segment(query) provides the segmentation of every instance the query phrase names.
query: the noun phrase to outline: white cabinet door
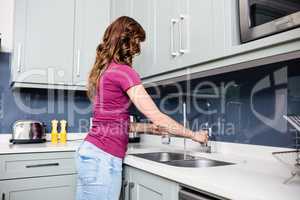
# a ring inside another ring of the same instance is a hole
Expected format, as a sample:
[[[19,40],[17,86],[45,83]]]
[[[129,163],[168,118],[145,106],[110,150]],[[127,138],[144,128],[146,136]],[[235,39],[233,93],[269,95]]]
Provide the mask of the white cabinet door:
[[[13,47],[13,23],[14,5],[14,1],[12,0],[0,0],[0,34],[1,42],[0,51],[3,52],[11,52]]]
[[[130,16],[136,20],[141,24],[144,29],[146,33],[146,41],[142,43],[141,44],[141,54],[135,57],[134,60],[133,66],[139,73],[142,78],[147,76],[152,71],[155,66],[156,58],[155,49],[156,45],[155,20],[154,13],[155,15],[155,1],[151,0],[131,0],[131,6],[132,4]]]
[[[95,61],[96,49],[98,45],[102,40],[103,35],[106,29],[109,24],[110,16],[110,0],[77,0],[76,11],[75,39],[74,62],[74,66],[73,81],[74,85],[78,85],[85,86],[87,82],[88,75],[91,68]]]
[[[13,59],[12,67],[13,73],[12,81],[21,82],[33,83],[54,84],[72,84],[73,63],[74,33],[75,0],[42,0],[16,0],[15,13],[15,33]]]
[[[202,62],[207,61],[213,57],[214,35],[213,25],[214,19],[213,5],[213,1],[186,0],[179,0],[180,4],[179,9],[179,46],[180,52],[179,67],[187,67]]]
[[[64,200],[74,200],[76,191],[76,175],[67,175],[63,176],[56,176],[37,178],[19,179],[0,181],[0,185],[1,197],[4,200]]]
[[[113,21],[119,17],[122,16],[128,16],[130,13],[131,5],[130,1],[132,0],[111,0],[111,21]]]
[[[132,168],[130,168],[131,180],[128,186],[129,187],[129,191],[128,196],[129,196],[129,200],[173,200],[178,199],[178,187],[177,183],[161,178],[155,175],[150,174],[146,172]]]
[[[156,57],[155,64],[147,73],[147,76],[153,75],[173,70],[178,67],[179,49],[179,34],[178,30],[179,26],[178,22],[178,0],[166,0],[162,1],[160,0],[156,0],[156,12],[155,16],[156,20],[155,33],[155,41],[154,45]]]

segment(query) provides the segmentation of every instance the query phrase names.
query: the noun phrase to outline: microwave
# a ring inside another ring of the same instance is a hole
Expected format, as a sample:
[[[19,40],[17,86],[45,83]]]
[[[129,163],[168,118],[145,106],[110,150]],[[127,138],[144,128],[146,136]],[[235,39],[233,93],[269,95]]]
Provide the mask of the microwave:
[[[240,28],[241,42],[243,43],[271,35],[281,32],[289,30],[300,26],[300,0],[239,0],[239,8]]]

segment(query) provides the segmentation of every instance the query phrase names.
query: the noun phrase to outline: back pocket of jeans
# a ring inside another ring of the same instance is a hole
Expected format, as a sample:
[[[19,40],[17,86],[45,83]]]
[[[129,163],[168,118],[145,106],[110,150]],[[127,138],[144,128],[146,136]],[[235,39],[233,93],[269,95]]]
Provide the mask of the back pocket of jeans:
[[[99,181],[98,173],[99,167],[99,160],[94,158],[82,155],[79,155],[78,158],[79,163],[78,164],[78,171],[81,184],[84,185],[100,184]]]

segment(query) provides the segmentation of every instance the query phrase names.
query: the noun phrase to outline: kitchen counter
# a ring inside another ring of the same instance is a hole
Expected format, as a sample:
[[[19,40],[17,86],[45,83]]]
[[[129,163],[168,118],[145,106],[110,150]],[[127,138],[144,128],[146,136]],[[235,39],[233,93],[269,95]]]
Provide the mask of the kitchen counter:
[[[235,165],[205,168],[186,168],[170,166],[136,157],[129,154],[166,151],[182,151],[182,149],[177,147],[165,145],[155,145],[147,143],[130,144],[128,148],[128,154],[124,161],[126,165],[146,171],[181,184],[222,196],[230,199],[243,200],[299,200],[300,196],[300,178],[296,178],[288,184],[284,186],[283,182],[290,174],[286,167],[271,159],[263,159],[251,157],[239,156],[238,154],[218,153],[209,154],[193,152],[193,155],[219,160],[236,163]],[[43,144],[9,145],[7,141],[3,140],[3,136],[0,136],[0,154],[17,153],[49,152],[66,151],[75,151],[82,141],[80,138],[71,138],[75,141],[70,141],[64,145],[60,144],[54,145],[48,142]],[[81,138],[84,136],[81,133]]]
[[[30,153],[47,152],[68,151],[76,151],[76,150],[82,142],[82,138],[86,135],[84,134],[69,134],[67,143],[65,144],[51,144],[51,142],[49,142],[50,136],[51,135],[47,135],[47,142],[45,143],[29,144],[18,144],[14,145],[9,143],[9,140],[11,135],[9,134],[0,134],[0,155],[3,154],[24,153]]]

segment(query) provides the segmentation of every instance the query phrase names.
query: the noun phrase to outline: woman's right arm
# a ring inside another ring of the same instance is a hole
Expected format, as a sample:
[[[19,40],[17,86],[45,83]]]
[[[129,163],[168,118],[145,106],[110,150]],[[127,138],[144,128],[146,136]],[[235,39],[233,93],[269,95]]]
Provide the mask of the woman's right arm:
[[[162,132],[167,132],[174,135],[184,137],[190,138],[197,142],[206,143],[208,140],[208,135],[206,131],[204,131],[194,132],[184,127],[171,118],[160,111],[155,104],[152,99],[147,92],[144,87],[140,84],[132,87],[127,90],[127,93],[130,99],[140,112],[141,112],[148,118],[157,126],[161,128]]]

